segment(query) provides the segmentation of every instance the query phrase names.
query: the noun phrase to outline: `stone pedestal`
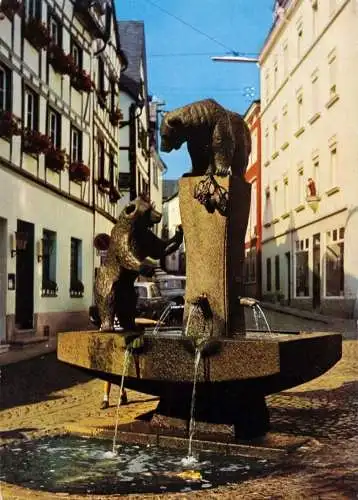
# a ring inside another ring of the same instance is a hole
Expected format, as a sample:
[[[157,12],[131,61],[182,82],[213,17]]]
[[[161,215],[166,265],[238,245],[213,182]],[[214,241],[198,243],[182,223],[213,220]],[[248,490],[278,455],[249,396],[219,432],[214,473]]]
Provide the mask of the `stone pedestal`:
[[[179,198],[181,219],[184,232],[186,255],[186,271],[187,275],[184,320],[184,325],[187,320],[191,301],[203,294],[207,296],[213,316],[212,335],[219,337],[225,336],[230,338],[233,334],[244,333],[245,329],[243,308],[239,304],[238,297],[243,294],[243,266],[244,260],[245,238],[250,206],[251,185],[238,177],[214,177],[219,185],[228,192],[229,198],[228,207],[226,216],[220,214],[218,210],[211,214],[194,196],[195,187],[206,177],[183,177],[179,182]]]

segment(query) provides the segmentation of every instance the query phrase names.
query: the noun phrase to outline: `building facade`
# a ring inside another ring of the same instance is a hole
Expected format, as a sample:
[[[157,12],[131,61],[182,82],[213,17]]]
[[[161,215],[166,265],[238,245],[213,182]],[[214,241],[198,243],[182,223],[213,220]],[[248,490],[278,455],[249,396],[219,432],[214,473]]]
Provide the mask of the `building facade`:
[[[19,2],[8,2],[2,12],[0,43],[0,331],[0,342],[5,343],[31,336],[49,336],[61,330],[85,327],[88,323],[88,309],[93,299],[93,276],[96,258],[93,246],[94,235],[108,231],[119,212],[115,179],[119,161],[119,129],[114,116],[119,104],[118,82],[125,58],[120,48],[115,18],[114,2],[97,2],[69,1],[25,0],[23,10],[15,11]],[[101,140],[104,148],[98,149]],[[101,179],[109,181],[102,185]],[[104,96],[107,102],[101,105]]]
[[[157,152],[156,136],[157,124],[157,114],[155,105],[148,94],[144,24],[140,21],[119,21],[118,26],[122,47],[128,58],[129,64],[120,81],[120,92],[121,108],[123,116],[121,124],[120,143],[120,156],[121,170],[120,179],[121,207],[141,193],[148,193],[151,200],[155,203],[158,210],[162,212],[162,174],[164,170],[164,166]],[[159,234],[160,229],[159,225],[154,230]]]
[[[181,220],[179,200],[179,193],[177,191],[163,201],[163,238],[169,238],[174,237],[177,226],[181,224]],[[186,271],[185,250],[185,244],[184,241],[176,251],[166,257],[166,269],[168,273],[184,275]]]
[[[358,185],[358,130],[356,123],[358,72],[358,3],[354,0],[285,0],[277,3],[276,18],[260,55],[261,83],[262,169],[262,214],[263,223],[262,246],[263,298],[278,299],[302,308],[350,317],[355,315],[358,284],[358,257],[354,249],[358,241],[358,214],[356,193]]]
[[[250,297],[261,298],[261,251],[262,229],[261,190],[261,135],[260,112],[260,101],[254,101],[245,114],[244,118],[250,130],[252,144],[252,148],[246,173],[246,180],[251,183],[251,202],[248,225],[245,240],[245,254],[244,285],[245,295]]]

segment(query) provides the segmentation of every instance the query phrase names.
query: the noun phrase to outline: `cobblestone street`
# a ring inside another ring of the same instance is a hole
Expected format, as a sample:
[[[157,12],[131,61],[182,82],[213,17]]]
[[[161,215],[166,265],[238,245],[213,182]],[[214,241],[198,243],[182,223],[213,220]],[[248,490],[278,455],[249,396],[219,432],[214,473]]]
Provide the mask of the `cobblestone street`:
[[[344,340],[342,360],[328,372],[315,380],[287,391],[268,397],[273,432],[310,437],[309,443],[288,456],[287,462],[272,474],[265,478],[250,480],[236,484],[230,484],[215,489],[189,493],[191,498],[294,499],[349,499],[358,498],[358,397],[358,340]],[[80,428],[100,420],[103,426],[113,426],[118,388],[113,389],[110,408],[104,412],[99,410],[102,394],[102,382],[90,378],[77,370],[58,362],[54,353],[2,368],[1,381],[2,389],[1,436],[4,443],[40,436],[44,434],[59,434],[71,426]],[[2,499],[45,499],[62,498],[79,499],[120,498],[116,495],[104,496],[85,496],[49,493],[29,490],[18,485],[2,484]],[[132,420],[137,415],[153,409],[158,402],[155,398],[129,391],[129,405],[121,408],[121,422]],[[187,493],[159,495],[168,498],[189,498]],[[130,495],[130,498],[153,498],[154,495]],[[296,318],[302,329],[305,322]],[[288,318],[276,317],[284,323]],[[311,330],[319,325],[310,323]],[[294,321],[289,325],[295,329]],[[274,313],[270,319],[272,324]]]

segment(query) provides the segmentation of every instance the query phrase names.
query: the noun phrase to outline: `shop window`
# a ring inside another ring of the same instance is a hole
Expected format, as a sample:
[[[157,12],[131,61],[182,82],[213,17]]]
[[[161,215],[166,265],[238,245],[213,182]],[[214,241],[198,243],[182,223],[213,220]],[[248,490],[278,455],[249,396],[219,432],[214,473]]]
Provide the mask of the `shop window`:
[[[326,242],[325,265],[325,281],[326,297],[337,297],[344,296],[344,227],[337,229],[335,229],[326,233]]]

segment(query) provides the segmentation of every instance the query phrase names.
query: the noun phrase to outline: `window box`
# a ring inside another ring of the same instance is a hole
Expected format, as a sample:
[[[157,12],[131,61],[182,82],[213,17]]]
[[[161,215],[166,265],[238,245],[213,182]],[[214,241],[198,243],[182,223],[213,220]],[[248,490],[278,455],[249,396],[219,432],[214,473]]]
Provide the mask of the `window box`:
[[[79,280],[75,280],[70,282],[70,297],[74,298],[79,297],[83,297],[84,291],[84,287],[83,283]]]
[[[36,49],[40,50],[48,47],[51,41],[50,33],[47,25],[43,23],[39,20],[31,16],[25,23],[24,28],[24,35],[28,40]]]
[[[65,75],[65,74],[70,75],[74,75],[76,71],[76,67],[73,58],[71,54],[65,54],[62,48],[56,45],[50,45],[48,49],[48,60],[55,72]]]
[[[0,137],[7,139],[11,139],[15,135],[20,135],[21,133],[20,124],[21,120],[11,113],[6,111],[0,112]]]
[[[97,180],[98,189],[103,192],[108,193],[109,193],[112,186],[110,181],[104,178],[101,178]]]
[[[113,126],[118,126],[120,122],[123,118],[123,114],[120,108],[117,108],[110,112],[110,118],[109,116],[110,122]]]
[[[57,148],[52,147],[46,152],[45,157],[45,167],[53,171],[58,173],[63,171],[68,161],[68,157],[67,153],[65,149],[61,150]]]
[[[109,193],[109,199],[111,203],[117,203],[117,202],[121,197],[121,196],[117,188],[113,186],[112,186]]]
[[[27,153],[36,155],[40,154],[45,153],[51,148],[51,139],[45,134],[41,134],[40,132],[32,130],[25,130],[23,138],[23,150]]]
[[[109,94],[109,91],[106,91],[102,89],[103,90],[97,90],[97,97],[99,105],[103,108],[105,108],[107,103],[107,98]]]
[[[92,92],[94,88],[94,83],[91,79],[89,74],[84,70],[80,69],[77,69],[73,75],[71,75],[71,83],[74,88],[79,91],[82,91],[88,93]]]
[[[82,162],[80,161],[75,161],[70,164],[69,169],[69,176],[71,181],[80,182],[87,182],[89,178],[90,174],[90,170],[89,167]]]
[[[18,0],[2,0],[1,4],[0,5],[0,13],[12,20],[15,14],[20,14],[23,8],[23,2]],[[3,15],[1,18],[4,19]]]
[[[44,297],[57,297],[57,295],[58,287],[56,282],[49,280],[44,280],[42,283],[42,291],[41,296]]]

